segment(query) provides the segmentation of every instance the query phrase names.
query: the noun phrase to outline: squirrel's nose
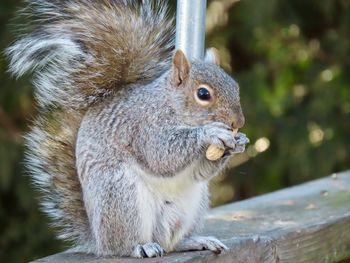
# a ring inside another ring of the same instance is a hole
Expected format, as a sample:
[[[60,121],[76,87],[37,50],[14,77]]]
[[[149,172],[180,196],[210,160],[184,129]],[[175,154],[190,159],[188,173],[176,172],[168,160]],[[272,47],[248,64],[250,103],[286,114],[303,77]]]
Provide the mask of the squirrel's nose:
[[[238,112],[240,113],[234,114],[234,116],[232,120],[231,125],[233,129],[238,129],[243,127],[245,123],[245,118],[242,112],[243,111]]]

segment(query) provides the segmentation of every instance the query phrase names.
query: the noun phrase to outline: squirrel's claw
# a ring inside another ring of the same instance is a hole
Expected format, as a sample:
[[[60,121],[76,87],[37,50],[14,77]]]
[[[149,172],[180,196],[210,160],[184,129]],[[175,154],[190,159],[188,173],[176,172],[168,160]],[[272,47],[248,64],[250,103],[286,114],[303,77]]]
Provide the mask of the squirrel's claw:
[[[249,138],[243,133],[239,132],[235,137],[236,143],[235,147],[232,149],[230,149],[228,150],[230,155],[238,153],[241,153],[245,151],[245,147],[249,142]]]
[[[249,138],[243,133],[240,132],[235,135],[236,145],[245,145],[249,143]]]
[[[159,244],[155,243],[147,243],[143,245],[139,245],[135,246],[131,255],[132,257],[143,258],[157,257],[161,257],[166,253],[165,251]]]
[[[204,250],[208,250],[212,251],[216,254],[220,254],[223,251],[228,250],[228,247],[215,237],[195,236],[191,236],[193,237],[186,238],[181,241],[178,245],[176,249],[178,251],[183,251]]]

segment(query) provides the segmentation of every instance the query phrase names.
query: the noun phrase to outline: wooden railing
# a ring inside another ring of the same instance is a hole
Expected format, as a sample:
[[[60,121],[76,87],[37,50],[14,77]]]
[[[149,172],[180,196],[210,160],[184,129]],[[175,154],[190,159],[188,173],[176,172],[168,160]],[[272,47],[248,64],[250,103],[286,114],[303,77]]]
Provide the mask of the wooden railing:
[[[127,258],[98,258],[92,255],[67,253],[61,253],[38,260],[33,262],[63,263],[84,262],[94,263],[143,262],[240,262],[248,263],[273,262],[309,263],[336,262],[350,258],[350,172],[345,172],[279,191],[212,209],[206,220],[205,227],[201,234],[215,236],[229,246],[230,250],[220,255],[215,255],[209,251],[204,251],[181,253],[171,253],[161,258],[146,259],[142,260]]]

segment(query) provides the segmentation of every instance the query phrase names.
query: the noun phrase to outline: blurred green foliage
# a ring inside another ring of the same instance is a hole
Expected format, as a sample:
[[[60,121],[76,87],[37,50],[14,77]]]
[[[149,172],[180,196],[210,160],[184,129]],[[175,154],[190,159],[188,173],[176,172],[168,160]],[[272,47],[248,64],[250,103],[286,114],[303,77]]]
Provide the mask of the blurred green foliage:
[[[350,152],[350,2],[346,0],[333,0],[311,1],[295,0],[291,1],[283,0],[253,1],[245,0],[234,4],[227,14],[227,18],[223,13],[221,20],[227,20],[221,27],[214,28],[208,35],[208,45],[218,47],[222,54],[223,64],[236,78],[240,84],[242,103],[246,118],[246,125],[243,130],[252,141],[242,159],[245,163],[233,169],[228,176],[221,178],[214,189],[219,192],[221,186],[233,185],[234,199],[239,199],[303,182],[349,168]],[[223,9],[216,2],[216,13]],[[230,201],[221,196],[216,201]],[[221,1],[226,4],[234,1]]]
[[[215,205],[252,196],[320,177],[349,168],[350,156],[350,3],[346,0],[292,0],[271,0],[265,1],[243,0],[239,2],[233,0],[209,1],[208,8],[207,35],[207,46],[215,46],[220,50],[222,65],[240,82],[242,102],[246,117],[246,125],[243,130],[251,138],[251,143],[248,147],[246,153],[239,156],[229,171],[215,181],[212,186],[213,204]],[[63,244],[55,240],[52,232],[48,226],[48,220],[38,210],[37,195],[23,168],[23,141],[21,136],[29,129],[30,121],[35,115],[31,86],[28,79],[13,80],[6,72],[7,65],[4,57],[0,57],[0,240],[0,262],[24,262],[56,252],[63,249]],[[10,20],[19,4],[18,0],[1,0],[0,5],[0,51],[9,45],[13,39]]]

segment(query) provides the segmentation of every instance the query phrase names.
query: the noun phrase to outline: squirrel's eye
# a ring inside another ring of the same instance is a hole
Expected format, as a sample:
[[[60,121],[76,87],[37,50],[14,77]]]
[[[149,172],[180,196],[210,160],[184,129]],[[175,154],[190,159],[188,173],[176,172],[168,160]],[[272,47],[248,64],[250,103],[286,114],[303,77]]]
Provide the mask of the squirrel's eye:
[[[213,104],[215,100],[215,95],[213,90],[210,86],[205,84],[202,84],[198,86],[198,87],[195,91],[194,95],[196,102],[200,105],[205,107],[209,106]]]
[[[197,97],[201,100],[205,101],[209,101],[211,99],[211,95],[209,90],[208,89],[204,87],[199,87],[201,88],[197,89]]]

